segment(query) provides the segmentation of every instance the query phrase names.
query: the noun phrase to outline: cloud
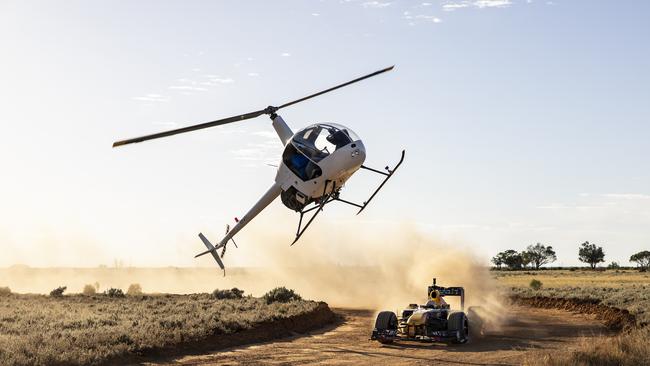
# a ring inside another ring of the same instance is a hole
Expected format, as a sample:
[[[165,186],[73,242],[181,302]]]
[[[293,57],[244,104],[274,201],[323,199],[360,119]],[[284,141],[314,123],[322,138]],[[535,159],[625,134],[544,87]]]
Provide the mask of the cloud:
[[[181,86],[171,86],[167,88],[174,90],[189,91],[207,91],[207,89],[202,87],[198,87],[187,85],[183,85]]]
[[[233,83],[235,81],[231,78],[225,78],[215,75],[205,75],[203,76],[211,81],[209,82],[225,84]]]
[[[282,58],[283,57],[287,57],[291,56],[291,54],[287,52],[283,52],[285,53],[281,53]]]
[[[404,13],[403,11],[403,18],[412,21],[408,24],[411,25],[416,25],[415,21],[419,20],[420,21],[436,23],[441,23],[442,21],[441,19],[435,16],[431,15],[417,14],[419,15],[412,15],[409,11],[405,11]]]
[[[321,15],[318,13],[311,13],[312,16],[317,17]]]
[[[283,146],[275,132],[266,130],[260,130],[249,133],[249,135],[254,137],[244,147],[230,151],[236,160],[248,161],[252,166],[259,166],[265,164],[276,164],[282,152]]]
[[[253,72],[249,72],[247,75],[251,77],[255,77],[259,76],[259,73]]]
[[[442,7],[443,11],[454,11],[459,9],[471,7],[480,9],[487,8],[503,8],[512,5],[511,0],[475,0],[473,1],[465,0],[463,1],[451,1],[443,4]]]
[[[630,193],[611,193],[609,194],[604,194],[601,196],[608,198],[618,199],[633,200],[646,200],[650,199],[650,195],[646,194]]]
[[[467,3],[450,3],[442,5],[443,11],[453,11],[461,8],[465,8],[469,7],[469,4]]]
[[[549,205],[538,206],[535,208],[542,209],[576,209],[581,210],[594,209],[598,209],[606,207],[604,206],[594,205],[588,206],[590,205],[570,205],[559,203],[553,203]]]
[[[415,16],[416,19],[420,19],[431,22],[435,23],[439,23],[443,21],[441,19],[434,16],[428,15],[419,15]]]
[[[512,5],[512,2],[509,0],[477,0],[472,4],[476,7],[481,8],[502,7],[506,7]]]
[[[367,2],[362,3],[362,6],[366,8],[383,8],[387,7],[391,5],[391,2],[370,1],[365,1]]]
[[[132,98],[133,100],[149,102],[168,102],[172,99],[169,97],[157,94],[147,94],[143,96],[134,97]]]
[[[257,136],[258,136],[270,139],[277,139],[277,135],[275,132],[267,131],[256,131],[251,134]]]

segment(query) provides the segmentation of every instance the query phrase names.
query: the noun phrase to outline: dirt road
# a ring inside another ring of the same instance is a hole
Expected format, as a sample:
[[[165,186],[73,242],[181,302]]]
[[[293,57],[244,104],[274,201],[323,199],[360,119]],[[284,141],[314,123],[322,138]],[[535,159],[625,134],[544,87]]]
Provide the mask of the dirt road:
[[[470,344],[460,345],[433,344],[412,342],[384,345],[369,340],[370,329],[374,321],[374,312],[366,310],[334,309],[346,319],[340,324],[306,335],[297,335],[291,338],[260,344],[237,347],[198,356],[188,356],[162,362],[162,364],[207,365],[296,365],[314,364],[339,365],[429,365],[434,364],[465,365],[519,365],[527,352],[539,349],[567,349],[575,345],[580,336],[591,337],[609,333],[599,322],[586,316],[567,313],[562,311],[521,307],[513,307],[509,316],[498,329],[488,330],[483,338],[471,340]]]

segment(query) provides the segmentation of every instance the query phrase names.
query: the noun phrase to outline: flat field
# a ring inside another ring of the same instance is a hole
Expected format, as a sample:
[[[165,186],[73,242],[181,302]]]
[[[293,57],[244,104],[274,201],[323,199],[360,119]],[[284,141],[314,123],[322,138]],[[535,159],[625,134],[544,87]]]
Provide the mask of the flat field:
[[[636,316],[638,321],[642,323],[650,323],[650,273],[633,270],[614,270],[596,271],[584,269],[570,270],[513,271],[492,271],[499,285],[517,295],[525,297],[540,296],[563,298],[590,299],[599,300],[602,304],[627,310]],[[530,282],[534,279],[542,282],[542,286],[539,290],[535,290],[530,287]]]
[[[524,297],[532,297],[536,296],[566,299],[583,299],[596,300],[600,303],[608,306],[627,310],[636,317],[638,328],[625,330],[615,337],[583,338],[576,349],[557,352],[533,352],[524,360],[525,364],[534,365],[650,365],[650,283],[650,273],[633,270],[604,270],[596,271],[585,269],[570,270],[510,271],[492,271],[493,275],[502,289],[508,293]],[[536,290],[529,285],[533,279],[540,281],[543,286]]]
[[[13,294],[0,297],[0,365],[97,364],[134,355],[145,354],[172,347],[187,345],[200,340],[220,335],[227,335],[253,328],[261,324],[299,316],[316,310],[322,303],[310,301],[296,301],[267,304],[264,299],[248,297],[237,299],[218,300],[207,294],[179,295],[142,295],[117,298],[100,295],[91,296],[73,295],[58,297]]]

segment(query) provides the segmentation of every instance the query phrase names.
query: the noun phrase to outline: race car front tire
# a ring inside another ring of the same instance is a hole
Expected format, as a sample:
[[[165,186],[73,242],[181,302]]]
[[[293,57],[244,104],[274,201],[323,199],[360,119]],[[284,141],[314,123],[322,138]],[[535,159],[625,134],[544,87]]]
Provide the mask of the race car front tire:
[[[391,311],[381,311],[377,316],[375,324],[375,329],[380,332],[390,330],[397,331],[398,321],[396,315]],[[392,339],[378,338],[378,342],[385,344],[392,343],[393,341]]]
[[[467,317],[464,312],[452,312],[448,318],[448,330],[451,332],[457,332],[456,338],[452,340],[452,343],[461,344],[467,343],[469,340],[469,323]]]

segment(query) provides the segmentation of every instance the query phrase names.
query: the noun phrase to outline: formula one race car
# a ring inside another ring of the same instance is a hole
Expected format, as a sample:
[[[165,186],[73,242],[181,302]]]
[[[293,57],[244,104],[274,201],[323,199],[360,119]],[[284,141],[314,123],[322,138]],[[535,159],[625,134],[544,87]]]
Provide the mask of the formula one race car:
[[[433,285],[428,287],[428,301],[425,305],[411,304],[402,311],[399,319],[393,311],[382,311],[377,316],[375,325],[370,338],[384,344],[391,343],[396,340],[411,340],[435,342],[450,342],[460,344],[468,342],[470,334],[470,320],[464,311],[465,296],[463,287],[443,287],[435,285],[437,280],[433,277]],[[459,296],[461,311],[453,311],[443,298],[449,296]],[[472,319],[472,325],[477,327],[477,330],[482,327],[480,319],[476,314],[475,309],[469,308],[468,313]]]

